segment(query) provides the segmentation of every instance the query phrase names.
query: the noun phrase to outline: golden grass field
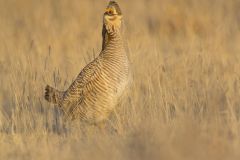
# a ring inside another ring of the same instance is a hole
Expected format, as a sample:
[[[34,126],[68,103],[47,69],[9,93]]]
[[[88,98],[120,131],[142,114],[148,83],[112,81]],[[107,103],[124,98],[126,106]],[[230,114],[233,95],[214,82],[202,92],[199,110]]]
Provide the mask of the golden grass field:
[[[124,14],[124,36],[133,74],[133,83],[127,98],[119,104],[115,112],[110,118],[105,130],[100,130],[94,126],[89,126],[78,121],[63,125],[62,113],[43,99],[45,85],[49,84],[63,90],[68,87],[83,67],[95,57],[101,50],[101,40],[102,14],[108,2],[107,0],[44,0],[0,0],[0,159],[21,160],[31,159],[38,160],[50,160],[57,159],[64,160],[79,159],[83,160],[106,159],[130,160],[135,159],[190,160],[240,160],[240,8],[240,0],[234,0],[124,0],[118,0]],[[117,128],[119,133],[114,132],[112,128]]]

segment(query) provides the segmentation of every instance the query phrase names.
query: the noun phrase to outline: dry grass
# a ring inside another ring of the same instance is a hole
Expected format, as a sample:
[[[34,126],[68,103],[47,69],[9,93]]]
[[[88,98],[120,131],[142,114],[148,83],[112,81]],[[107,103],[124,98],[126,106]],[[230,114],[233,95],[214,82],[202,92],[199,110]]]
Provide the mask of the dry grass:
[[[40,1],[34,0],[0,0],[0,118],[0,159],[84,159],[144,159],[197,160],[207,159],[214,160],[239,159],[240,139],[240,7],[239,0],[143,0],[119,1],[125,14],[125,34],[134,76],[134,81],[129,98],[118,107],[117,114],[113,115],[106,131],[100,131],[92,126],[86,126],[80,122],[62,126],[62,113],[43,100],[44,88],[46,84],[51,84],[61,89],[66,89],[82,68],[89,61],[101,50],[101,39],[102,13],[108,1],[92,0],[44,0]],[[119,128],[122,134],[117,134],[112,131],[112,126]]]

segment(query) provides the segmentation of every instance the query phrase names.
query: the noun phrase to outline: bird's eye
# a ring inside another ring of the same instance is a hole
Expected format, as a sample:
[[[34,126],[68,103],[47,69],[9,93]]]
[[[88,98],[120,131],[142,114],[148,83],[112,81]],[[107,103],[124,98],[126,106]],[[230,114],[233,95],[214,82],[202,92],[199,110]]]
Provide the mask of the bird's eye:
[[[106,9],[104,14],[106,14],[110,16],[115,15],[115,10],[112,8],[108,8]]]
[[[108,14],[112,15],[113,13],[113,11],[111,10],[109,10]]]
[[[106,9],[105,13],[109,15],[113,15],[114,14],[114,10],[110,8]]]

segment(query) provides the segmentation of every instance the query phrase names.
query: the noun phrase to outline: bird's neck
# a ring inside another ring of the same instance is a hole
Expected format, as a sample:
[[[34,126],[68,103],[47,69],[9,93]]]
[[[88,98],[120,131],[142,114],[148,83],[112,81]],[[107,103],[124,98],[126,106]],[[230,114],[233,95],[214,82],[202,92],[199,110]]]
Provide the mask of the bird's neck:
[[[106,26],[103,26],[102,33],[102,51],[106,49],[108,46],[112,47],[110,46],[115,46],[120,48],[120,50],[123,46],[123,42],[122,39],[121,32],[120,30],[116,30],[111,32],[108,32],[105,27]]]
[[[108,37],[107,32],[105,25],[103,25],[102,32],[102,52],[106,46],[108,41]]]

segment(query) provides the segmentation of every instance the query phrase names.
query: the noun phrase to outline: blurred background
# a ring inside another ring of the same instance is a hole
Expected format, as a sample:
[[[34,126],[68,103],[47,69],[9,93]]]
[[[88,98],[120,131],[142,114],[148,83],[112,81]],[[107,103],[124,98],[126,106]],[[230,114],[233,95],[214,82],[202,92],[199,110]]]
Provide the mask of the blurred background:
[[[102,132],[92,126],[85,126],[80,122],[63,126],[62,113],[44,101],[43,97],[45,84],[49,84],[63,90],[68,87],[83,67],[97,56],[101,49],[101,34],[103,13],[109,1],[105,0],[20,0],[0,0],[0,124],[0,159],[107,159],[203,159],[239,159],[240,139],[240,26],[240,0],[144,0],[118,1],[124,15],[124,22],[123,29],[126,48],[129,57],[134,78],[131,91],[125,101],[119,104],[117,111],[111,118],[106,131]],[[112,131],[112,126],[119,130],[121,134],[117,134]]]

